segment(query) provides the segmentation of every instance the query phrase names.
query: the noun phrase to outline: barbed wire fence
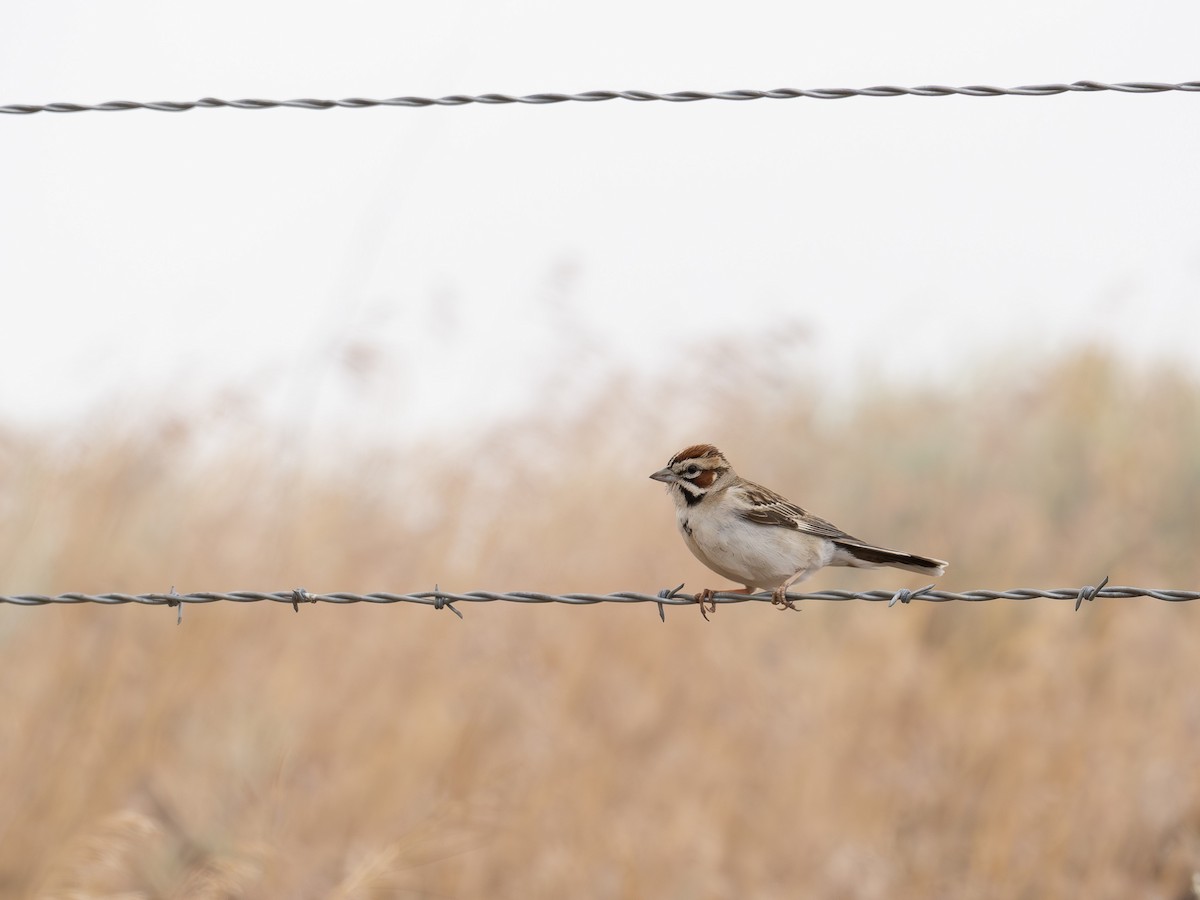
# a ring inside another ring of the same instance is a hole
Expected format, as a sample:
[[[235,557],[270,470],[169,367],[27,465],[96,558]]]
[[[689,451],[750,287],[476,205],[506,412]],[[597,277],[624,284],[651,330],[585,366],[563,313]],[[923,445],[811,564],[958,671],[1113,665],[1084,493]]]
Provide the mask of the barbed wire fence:
[[[137,594],[113,593],[101,594],[69,593],[57,595],[0,595],[0,603],[27,607],[80,604],[165,606],[177,609],[177,622],[181,622],[184,604],[269,602],[289,605],[298,613],[301,604],[386,604],[407,603],[448,609],[462,620],[463,614],[454,604],[505,602],[524,604],[560,604],[586,606],[606,603],[627,604],[655,603],[661,619],[665,620],[665,606],[698,606],[697,597],[683,592],[682,585],[653,594],[635,592],[554,594],[531,591],[499,592],[486,591],[450,592],[437,589],[412,593],[379,592],[364,594],[348,592],[314,593],[301,588],[275,592],[240,591],[226,592],[161,593]],[[1200,599],[1200,592],[1125,586],[1107,586],[1107,576],[1098,585],[1055,589],[1016,588],[1002,591],[976,590],[960,592],[937,590],[932,584],[919,589],[854,591],[835,590],[786,594],[792,603],[811,601],[847,601],[886,602],[889,607],[918,600],[929,602],[980,602],[996,600],[1049,600],[1072,601],[1077,612],[1083,603],[1103,599],[1150,598],[1170,602],[1185,602]],[[714,605],[772,601],[772,593],[747,594],[715,592],[710,602]]]
[[[405,96],[382,99],[359,98],[270,100],[266,99],[227,100],[209,97],[191,101],[110,101],[93,105],[66,102],[0,105],[0,114],[27,115],[39,113],[116,112],[138,110],[177,112],[211,108],[254,110],[281,108],[316,110],[385,107],[412,108],[482,105],[544,105],[614,101],[688,103],[710,100],[735,101],[802,99],[835,100],[856,97],[946,97],[1051,96],[1073,93],[1115,92],[1140,95],[1173,92],[1200,93],[1200,82],[1103,82],[1083,80],[1070,83],[1037,84],[1006,88],[983,85],[843,88],[654,92],[638,90],[602,90],[568,93],[450,95],[439,97]],[[607,603],[654,603],[663,622],[666,606],[706,606],[680,586],[653,594],[634,592],[553,594],[531,591],[499,592],[488,591],[450,592],[438,590],[409,593],[312,593],[302,588],[273,592],[242,591],[215,592],[127,594],[123,593],[39,595],[0,595],[0,603],[26,607],[85,604],[166,606],[177,610],[177,623],[181,623],[184,604],[271,602],[290,605],[298,613],[301,604],[408,603],[449,610],[462,620],[463,614],[454,604],[501,602],[585,606]],[[1076,612],[1086,600],[1149,598],[1170,602],[1200,600],[1200,592],[1107,585],[1107,576],[1097,585],[1078,588],[941,591],[931,585],[915,590],[853,592],[838,590],[786,594],[789,602],[844,601],[886,602],[889,607],[918,600],[929,602],[978,602],[996,600],[1073,600]],[[771,593],[743,594],[718,592],[704,599],[710,612],[718,605],[773,601]]]
[[[1072,93],[1116,92],[1130,94],[1154,94],[1168,92],[1200,92],[1200,80],[1177,83],[1151,82],[1127,82],[1109,83],[1087,80],[1073,82],[1029,85],[1006,88],[983,85],[952,86],[928,85],[905,87],[884,85],[861,88],[839,88],[707,91],[692,90],[663,93],[640,90],[598,90],[575,93],[546,92],[524,95],[492,93],[435,97],[403,96],[384,99],[359,98],[327,99],[306,98],[286,100],[256,99],[227,100],[209,97],[191,101],[167,101],[145,102],[118,100],[89,105],[69,102],[0,105],[0,114],[29,115],[38,113],[117,112],[135,110],[182,112],[203,108],[231,108],[249,110],[284,108],[315,110],[385,107],[415,108],[478,105],[550,105],[564,103],[593,103],[617,100],[640,102],[690,103],[710,100],[737,101],[802,99],[836,100],[854,97],[946,97],[1049,96]]]

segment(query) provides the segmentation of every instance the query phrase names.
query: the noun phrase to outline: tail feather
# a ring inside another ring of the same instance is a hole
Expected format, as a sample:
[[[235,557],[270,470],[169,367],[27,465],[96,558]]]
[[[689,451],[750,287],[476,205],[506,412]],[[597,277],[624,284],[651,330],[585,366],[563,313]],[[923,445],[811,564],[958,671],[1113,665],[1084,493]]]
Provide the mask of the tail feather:
[[[933,576],[943,575],[949,563],[944,561],[909,553],[864,544],[834,541],[840,552],[833,563],[855,567],[872,567],[885,566]]]

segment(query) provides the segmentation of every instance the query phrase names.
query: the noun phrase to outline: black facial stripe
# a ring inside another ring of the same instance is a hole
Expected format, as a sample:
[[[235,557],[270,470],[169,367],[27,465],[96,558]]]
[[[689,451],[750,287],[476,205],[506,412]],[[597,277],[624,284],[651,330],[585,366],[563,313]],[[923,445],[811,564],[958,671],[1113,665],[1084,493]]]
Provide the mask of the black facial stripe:
[[[679,481],[677,484],[688,505],[692,506],[700,502],[708,491],[685,481]]]

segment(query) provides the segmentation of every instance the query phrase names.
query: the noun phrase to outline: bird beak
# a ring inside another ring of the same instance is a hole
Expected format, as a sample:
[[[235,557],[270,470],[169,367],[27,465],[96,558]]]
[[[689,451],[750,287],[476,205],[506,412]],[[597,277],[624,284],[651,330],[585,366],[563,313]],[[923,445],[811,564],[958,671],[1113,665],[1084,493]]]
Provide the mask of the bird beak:
[[[676,475],[668,468],[664,468],[654,473],[649,476],[651,479],[670,484],[675,482],[678,480]]]

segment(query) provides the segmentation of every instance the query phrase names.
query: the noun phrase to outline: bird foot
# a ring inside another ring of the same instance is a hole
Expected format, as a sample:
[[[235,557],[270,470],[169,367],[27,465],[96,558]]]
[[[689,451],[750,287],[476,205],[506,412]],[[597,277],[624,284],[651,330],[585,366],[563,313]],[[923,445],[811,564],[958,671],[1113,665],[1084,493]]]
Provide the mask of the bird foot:
[[[715,613],[716,605],[714,598],[716,591],[706,588],[694,595],[695,601],[699,604],[702,615],[705,621],[709,621],[708,615],[709,611]]]
[[[772,599],[772,605],[782,610],[786,608],[796,611],[800,611],[800,609],[787,595],[787,586],[782,586],[773,590]]]

